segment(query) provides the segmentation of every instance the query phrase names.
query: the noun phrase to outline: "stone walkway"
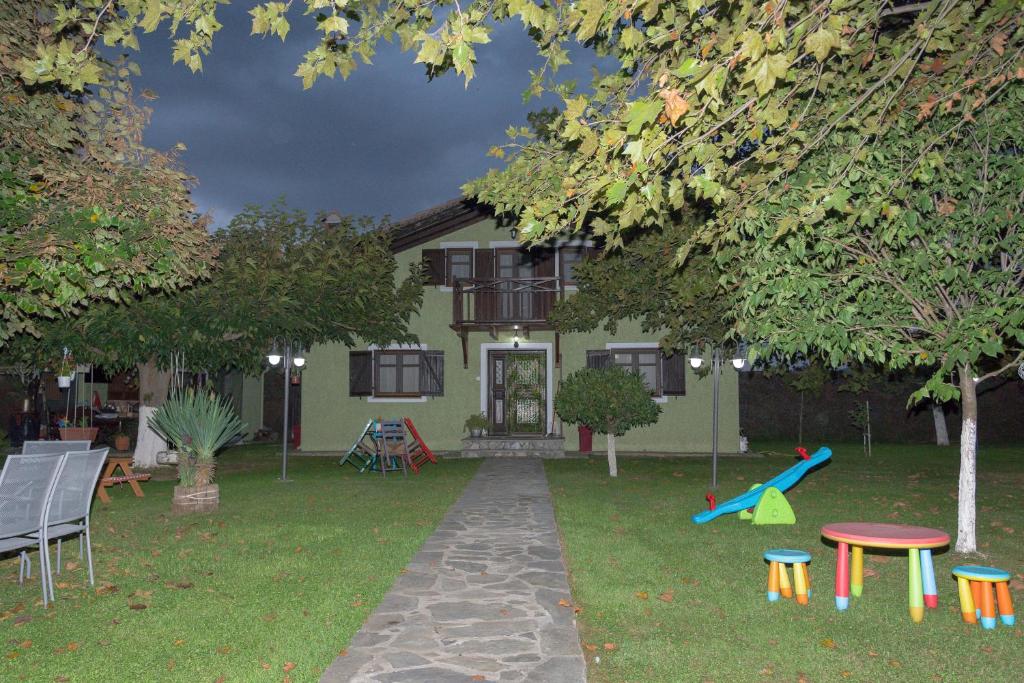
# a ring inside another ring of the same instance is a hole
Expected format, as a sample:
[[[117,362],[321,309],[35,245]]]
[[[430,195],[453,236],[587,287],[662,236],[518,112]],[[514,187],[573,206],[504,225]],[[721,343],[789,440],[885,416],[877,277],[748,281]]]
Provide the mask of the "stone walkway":
[[[320,679],[322,683],[339,683],[348,681],[457,683],[473,681],[524,681],[574,683],[585,682],[585,665],[580,646],[548,486],[540,459],[487,459],[431,537],[426,542],[349,645],[346,656],[338,657]]]

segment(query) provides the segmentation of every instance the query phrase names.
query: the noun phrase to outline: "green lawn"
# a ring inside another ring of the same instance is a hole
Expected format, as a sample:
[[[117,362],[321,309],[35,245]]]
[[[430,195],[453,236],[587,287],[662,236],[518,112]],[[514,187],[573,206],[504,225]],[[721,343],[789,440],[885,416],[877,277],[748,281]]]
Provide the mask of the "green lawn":
[[[3,636],[0,681],[315,681],[349,640],[476,471],[477,461],[451,461],[425,468],[419,476],[358,475],[350,466],[340,470],[335,459],[292,457],[288,471],[295,483],[279,484],[279,452],[275,447],[232,448],[220,458],[221,507],[218,513],[206,516],[171,517],[171,481],[144,483],[145,499],[135,498],[127,487],[111,490],[112,504],[93,503],[93,541],[97,586],[90,589],[84,568],[78,565],[77,542],[66,543],[64,561],[70,563],[58,580],[56,607],[42,610],[38,580],[18,587],[16,558],[0,562],[0,632]]]
[[[837,445],[832,462],[786,494],[797,515],[796,526],[755,527],[731,514],[699,527],[690,522],[690,515],[703,509],[711,469],[709,459],[624,459],[617,482],[609,479],[603,456],[587,461],[548,461],[547,470],[566,551],[591,681],[950,681],[1020,681],[1024,671],[1024,631],[1019,617],[1017,627],[986,631],[961,623],[952,567],[968,559],[944,550],[935,557],[940,609],[928,610],[923,624],[913,625],[908,614],[906,555],[865,554],[865,593],[843,614],[834,608],[835,549],[823,543],[818,530],[827,521],[887,521],[940,527],[955,534],[958,451],[954,448],[876,446],[874,457],[866,460],[858,445]],[[984,557],[970,559],[1012,571],[1017,612],[1024,610],[1024,448],[986,448],[979,455],[978,535]],[[813,556],[810,571],[814,597],[806,608],[787,600],[770,605],[765,598],[767,566],[760,558],[764,549],[781,546],[808,550]],[[723,502],[794,463],[789,453],[780,451],[763,459],[721,459],[718,499]]]

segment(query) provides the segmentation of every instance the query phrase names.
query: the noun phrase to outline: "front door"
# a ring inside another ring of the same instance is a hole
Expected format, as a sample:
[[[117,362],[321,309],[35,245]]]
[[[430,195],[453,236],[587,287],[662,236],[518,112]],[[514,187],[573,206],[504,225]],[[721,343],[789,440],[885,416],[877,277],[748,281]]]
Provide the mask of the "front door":
[[[489,351],[488,356],[490,391],[488,411],[491,421],[490,434],[544,434],[546,426],[546,354],[542,351]]]

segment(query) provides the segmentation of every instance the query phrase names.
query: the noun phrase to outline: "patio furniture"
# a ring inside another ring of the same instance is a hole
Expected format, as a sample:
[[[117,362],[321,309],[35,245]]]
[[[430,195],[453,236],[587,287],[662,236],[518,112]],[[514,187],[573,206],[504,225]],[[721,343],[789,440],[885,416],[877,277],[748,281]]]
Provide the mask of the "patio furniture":
[[[793,589],[789,581],[787,564],[793,564],[793,569],[797,603],[803,605],[807,605],[811,593],[809,576],[806,565],[810,562],[810,554],[800,550],[782,549],[772,549],[764,552],[764,559],[770,562],[769,569],[767,598],[769,602],[777,602],[780,596],[787,599],[793,597]]]
[[[409,458],[409,465],[413,472],[418,474],[421,466],[428,462],[435,464],[437,463],[437,458],[423,440],[419,434],[411,419],[405,416],[404,422],[412,442],[409,446],[408,450]]]
[[[90,449],[91,445],[91,441],[79,441],[73,440],[69,441],[57,440],[39,440],[37,441],[25,441],[22,446],[22,454],[41,454],[64,453],[71,451],[85,451]]]
[[[994,629],[996,625],[996,602],[998,605],[999,618],[1005,626],[1012,626],[1016,623],[1008,584],[1010,572],[991,567],[972,565],[962,565],[954,568],[952,574],[957,577],[962,616],[964,623],[977,623],[980,618],[983,629]],[[993,586],[995,590],[995,601],[993,597]]]
[[[405,425],[402,420],[385,420],[379,418],[379,443],[378,453],[371,462],[370,469],[380,471],[383,477],[389,471],[396,472],[400,469],[405,477],[407,474],[407,465],[409,461],[409,452],[407,447]]]
[[[366,470],[378,453],[378,445],[375,436],[375,420],[371,418],[366,424],[359,436],[345,455],[339,462],[340,467],[346,464],[353,465],[360,473]]]
[[[946,532],[936,529],[898,524],[853,522],[828,524],[821,528],[821,536],[837,542],[836,595],[836,606],[840,611],[848,608],[851,591],[855,598],[861,595],[863,587],[863,548],[868,547],[908,550],[909,610],[912,620],[919,624],[924,618],[924,607],[936,608],[938,603],[931,549],[948,545],[950,538]],[[850,549],[852,545],[852,577],[850,563]]]
[[[152,476],[148,473],[134,473],[132,466],[133,457],[107,457],[106,466],[99,481],[99,486],[96,492],[102,502],[109,503],[110,499],[105,489],[118,484],[129,483],[136,497],[144,497],[144,493],[139,485],[139,481],[148,481]],[[122,475],[114,477],[114,473],[119,467],[122,471]]]
[[[48,605],[49,590],[47,581],[48,571],[48,559],[46,551],[46,518],[54,486],[66,461],[65,452],[33,455],[12,455],[8,457],[0,476],[0,552],[40,547],[40,575],[44,608]],[[28,561],[23,552],[19,569],[24,570]]]
[[[65,463],[53,487],[46,517],[45,540],[57,539],[56,574],[60,575],[62,538],[78,534],[79,540],[79,557],[83,557],[83,537],[84,541],[84,554],[88,566],[90,586],[94,584],[89,518],[92,499],[98,477],[110,448],[105,448],[67,453]],[[45,567],[50,597],[55,597],[52,576],[49,567],[48,544],[45,548],[47,559]],[[38,539],[38,533],[30,535]]]

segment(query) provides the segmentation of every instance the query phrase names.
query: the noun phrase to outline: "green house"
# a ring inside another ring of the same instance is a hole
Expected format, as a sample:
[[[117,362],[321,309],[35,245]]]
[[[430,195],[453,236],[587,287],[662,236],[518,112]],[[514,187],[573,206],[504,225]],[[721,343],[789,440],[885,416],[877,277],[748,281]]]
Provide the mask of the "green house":
[[[427,279],[421,311],[411,322],[411,331],[420,339],[417,345],[348,348],[337,343],[312,347],[302,378],[302,448],[306,451],[344,451],[350,446],[370,417],[410,417],[433,450],[460,451],[463,447],[463,424],[470,414],[483,412],[489,420],[488,435],[527,439],[548,435],[563,436],[565,451],[578,451],[578,431],[575,425],[563,425],[552,408],[560,379],[582,366],[615,363],[642,373],[663,411],[658,424],[631,432],[617,442],[620,450],[633,452],[709,452],[711,448],[712,380],[697,376],[681,354],[666,356],[658,349],[658,335],[642,334],[639,321],[624,321],[613,336],[600,329],[589,333],[558,334],[546,320],[555,301],[574,296],[573,265],[595,253],[591,242],[575,240],[527,252],[484,206],[458,199],[424,211],[394,225],[393,248],[402,274],[414,263],[423,263]],[[727,364],[721,375],[719,447],[722,452],[739,451],[737,373]],[[594,436],[594,450],[604,449],[603,437]]]

